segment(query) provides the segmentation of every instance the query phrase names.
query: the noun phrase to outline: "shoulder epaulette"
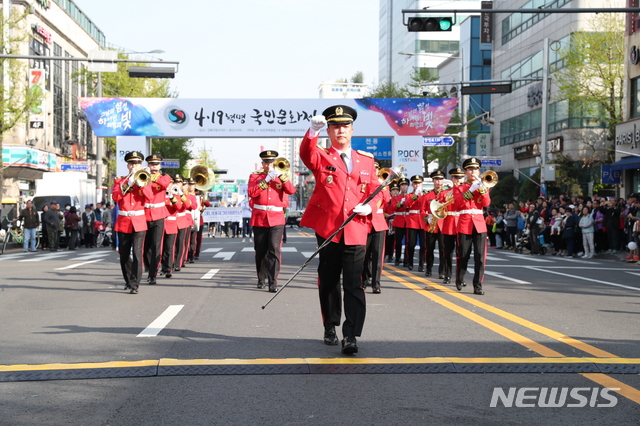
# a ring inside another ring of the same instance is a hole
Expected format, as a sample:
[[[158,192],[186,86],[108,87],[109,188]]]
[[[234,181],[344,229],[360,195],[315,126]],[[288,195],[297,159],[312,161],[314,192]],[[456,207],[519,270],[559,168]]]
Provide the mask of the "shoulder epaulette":
[[[326,154],[330,154],[330,150],[326,148],[320,147],[318,144],[318,147],[324,150]]]
[[[357,151],[359,154],[367,156],[371,158],[374,158],[373,154],[372,154],[369,152],[364,151],[360,150],[357,150]]]
[[[252,173],[253,174],[263,174],[264,172],[264,170],[262,169],[258,170],[257,170]]]

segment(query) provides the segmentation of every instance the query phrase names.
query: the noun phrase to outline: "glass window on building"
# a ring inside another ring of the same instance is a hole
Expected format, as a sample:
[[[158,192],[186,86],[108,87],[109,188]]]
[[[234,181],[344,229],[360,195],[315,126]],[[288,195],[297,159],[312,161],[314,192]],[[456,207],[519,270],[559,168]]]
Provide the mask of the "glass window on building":
[[[630,116],[633,118],[640,117],[640,88],[638,83],[640,78],[636,78],[631,80],[630,89],[630,98],[631,102],[630,109]]]

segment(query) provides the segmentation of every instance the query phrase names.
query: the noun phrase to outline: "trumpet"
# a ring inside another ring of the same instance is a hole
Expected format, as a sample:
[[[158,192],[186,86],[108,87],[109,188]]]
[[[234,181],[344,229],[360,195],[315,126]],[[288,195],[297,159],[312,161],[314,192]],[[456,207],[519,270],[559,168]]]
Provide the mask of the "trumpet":
[[[194,166],[190,171],[190,178],[196,182],[196,189],[200,190],[204,192],[208,191],[215,183],[215,175],[211,169],[205,166],[198,165],[200,166]]]
[[[290,163],[286,158],[282,157],[279,157],[274,160],[273,166],[274,170],[279,174],[283,174],[287,173],[290,169]]]
[[[498,182],[498,176],[496,172],[491,170],[488,170],[484,172],[479,176],[482,182],[482,185],[487,188],[491,188],[495,186]]]

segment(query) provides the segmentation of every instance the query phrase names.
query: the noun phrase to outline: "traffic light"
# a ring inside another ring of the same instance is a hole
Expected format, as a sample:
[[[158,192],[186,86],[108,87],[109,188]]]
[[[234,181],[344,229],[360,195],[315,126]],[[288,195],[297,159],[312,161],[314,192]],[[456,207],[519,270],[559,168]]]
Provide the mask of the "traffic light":
[[[408,19],[408,32],[422,32],[445,31],[451,31],[453,25],[452,18],[446,17],[431,17],[427,18],[421,17],[413,17]]]

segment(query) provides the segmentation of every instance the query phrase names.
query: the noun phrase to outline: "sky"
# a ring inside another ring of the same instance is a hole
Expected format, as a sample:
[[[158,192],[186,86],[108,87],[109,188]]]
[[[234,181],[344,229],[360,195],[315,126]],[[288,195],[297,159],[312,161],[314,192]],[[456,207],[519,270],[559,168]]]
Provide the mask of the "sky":
[[[378,77],[379,2],[374,0],[111,0],[104,2],[93,0],[73,0],[76,4],[104,33],[108,44],[126,51],[143,52],[159,49],[166,53],[141,58],[180,62],[179,70],[171,84],[181,98],[247,99],[318,98],[318,87],[322,82],[349,79],[358,71],[363,71],[365,83],[376,84]],[[270,150],[269,139],[251,140],[195,139],[191,150],[196,153],[205,148],[217,162],[218,169],[229,169],[227,179],[246,179],[259,161],[258,153],[261,146]]]

